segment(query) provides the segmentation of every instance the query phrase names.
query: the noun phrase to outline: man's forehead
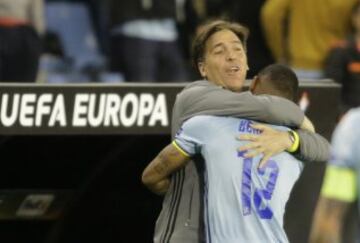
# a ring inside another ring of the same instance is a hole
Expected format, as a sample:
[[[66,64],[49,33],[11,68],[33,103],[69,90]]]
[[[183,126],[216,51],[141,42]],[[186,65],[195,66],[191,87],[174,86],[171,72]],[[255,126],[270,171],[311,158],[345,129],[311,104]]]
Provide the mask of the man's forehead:
[[[215,46],[224,45],[227,43],[235,44],[239,44],[242,45],[242,43],[237,35],[231,31],[227,30],[223,30],[215,33],[207,40],[206,45],[213,47]]]

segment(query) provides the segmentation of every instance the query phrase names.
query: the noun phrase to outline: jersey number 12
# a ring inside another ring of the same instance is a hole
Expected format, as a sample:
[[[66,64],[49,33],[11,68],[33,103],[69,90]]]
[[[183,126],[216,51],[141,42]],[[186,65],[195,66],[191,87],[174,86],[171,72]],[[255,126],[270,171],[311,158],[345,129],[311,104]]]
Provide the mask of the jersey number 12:
[[[257,173],[262,176],[264,176],[266,170],[270,170],[269,178],[264,188],[252,188],[252,172],[253,158],[245,158],[242,156],[244,152],[238,153],[238,157],[243,157],[244,159],[243,165],[242,184],[242,189],[241,193],[243,209],[243,215],[245,216],[251,214],[251,205],[253,201],[256,211],[260,218],[265,219],[272,219],[273,215],[272,209],[268,206],[264,206],[263,201],[270,201],[275,187],[279,171],[279,168],[276,162],[272,160],[267,161],[266,165],[262,169],[257,169]]]

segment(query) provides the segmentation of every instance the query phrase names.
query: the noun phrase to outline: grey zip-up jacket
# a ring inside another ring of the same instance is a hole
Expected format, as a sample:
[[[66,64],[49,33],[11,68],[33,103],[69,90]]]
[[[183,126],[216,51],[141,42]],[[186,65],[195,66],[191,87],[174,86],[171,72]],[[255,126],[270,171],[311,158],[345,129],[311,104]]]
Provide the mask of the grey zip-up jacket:
[[[283,98],[267,95],[253,95],[249,92],[236,93],[226,90],[207,81],[196,81],[186,86],[178,95],[173,109],[172,124],[172,139],[183,122],[191,117],[198,115],[210,115],[229,116],[245,118],[283,126],[294,127],[299,127],[304,119],[304,114],[296,104]],[[154,239],[154,243],[197,243],[205,241],[202,231],[202,210],[200,182],[195,163],[189,162],[185,168],[172,175],[170,187],[164,198],[162,209],[156,223]],[[326,161],[329,156],[329,144],[327,140],[320,135],[301,130],[297,130],[300,138],[300,159],[304,161]]]

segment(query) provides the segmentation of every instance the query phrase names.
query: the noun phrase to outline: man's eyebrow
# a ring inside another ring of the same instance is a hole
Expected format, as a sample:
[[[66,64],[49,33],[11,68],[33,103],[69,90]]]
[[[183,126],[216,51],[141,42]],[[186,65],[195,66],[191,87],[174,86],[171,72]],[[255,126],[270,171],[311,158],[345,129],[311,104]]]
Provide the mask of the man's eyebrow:
[[[218,42],[220,43],[216,43],[216,44],[212,46],[211,50],[215,49],[215,48],[224,46],[224,43],[222,42]]]
[[[231,41],[233,42],[231,43],[238,44],[242,45],[242,42],[238,40],[233,40],[235,41]]]

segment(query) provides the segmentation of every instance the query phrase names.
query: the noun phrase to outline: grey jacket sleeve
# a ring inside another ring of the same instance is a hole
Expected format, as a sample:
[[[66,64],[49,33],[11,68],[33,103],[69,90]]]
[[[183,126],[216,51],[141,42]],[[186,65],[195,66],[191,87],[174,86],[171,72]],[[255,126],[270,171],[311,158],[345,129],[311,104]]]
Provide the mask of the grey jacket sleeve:
[[[195,84],[185,89],[178,95],[176,103],[180,103],[182,110],[181,116],[184,120],[196,115],[222,115],[246,118],[273,124],[294,127],[299,127],[303,121],[304,117],[304,114],[296,104],[286,99],[274,96],[266,95],[261,95],[257,96],[253,95],[249,92],[235,93],[221,88],[221,87],[202,81],[206,83]]]
[[[295,155],[296,157],[302,161],[307,162],[324,162],[329,160],[330,158],[330,146],[329,142],[325,138],[318,134],[303,130],[300,129],[296,130],[300,138],[300,147],[299,154]]]
[[[304,118],[304,114],[296,104],[285,99],[273,96],[268,96],[264,95],[258,96],[253,96],[250,92],[234,93],[223,89],[217,86],[210,84],[206,81],[198,81],[189,85],[178,95],[173,109],[172,126],[172,137],[183,122],[193,116],[200,115],[217,115],[241,117],[285,126],[299,127]],[[300,152],[297,157],[307,161],[325,161],[329,156],[329,144],[326,139],[318,134],[311,133],[301,130],[297,130],[300,138]]]

